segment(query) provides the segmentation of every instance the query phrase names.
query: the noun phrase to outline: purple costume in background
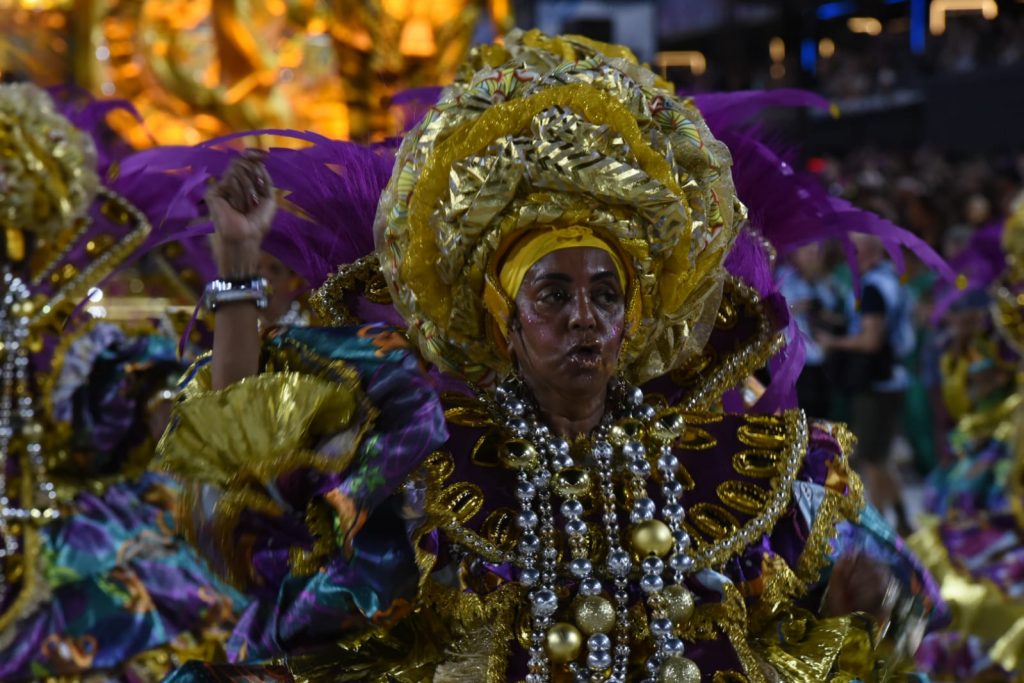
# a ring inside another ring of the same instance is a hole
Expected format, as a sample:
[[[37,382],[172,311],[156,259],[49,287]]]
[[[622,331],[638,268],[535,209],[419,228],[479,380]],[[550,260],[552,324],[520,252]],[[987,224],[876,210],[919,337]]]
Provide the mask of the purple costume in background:
[[[0,478],[3,512],[0,575],[0,680],[12,682],[64,677],[95,680],[158,681],[182,660],[223,657],[223,644],[245,598],[214,576],[176,531],[177,487],[169,477],[148,471],[159,423],[159,401],[184,369],[175,341],[145,323],[122,327],[78,315],[78,308],[92,287],[101,287],[110,273],[158,243],[168,231],[179,235],[189,218],[172,213],[174,197],[198,198],[198,188],[179,178],[118,172],[118,163],[128,158],[103,126],[104,114],[122,103],[98,103],[56,91],[52,97],[28,84],[0,87],[0,111],[5,121],[0,141],[5,158],[46,172],[6,177],[4,215],[16,215],[25,194],[39,189],[31,206],[42,218],[6,227],[3,263],[0,412],[3,441]],[[79,203],[80,213],[63,214],[61,207]],[[60,168],[74,158],[80,167]]]

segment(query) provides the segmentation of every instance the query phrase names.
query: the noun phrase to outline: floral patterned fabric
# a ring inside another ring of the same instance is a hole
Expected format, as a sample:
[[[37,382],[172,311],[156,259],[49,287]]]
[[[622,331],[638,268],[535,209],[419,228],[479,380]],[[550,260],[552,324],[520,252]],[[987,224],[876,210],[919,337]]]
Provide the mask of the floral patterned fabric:
[[[63,451],[67,457],[49,459],[62,517],[25,537],[34,541],[20,557],[23,574],[0,599],[0,676],[1,681],[30,681],[55,676],[98,676],[101,680],[157,681],[180,662],[196,657],[224,660],[223,645],[246,597],[215,577],[175,529],[179,487],[167,476],[145,471],[154,446],[147,423],[149,397],[182,372],[174,340],[151,334],[129,334],[110,324],[97,324],[74,332],[59,347],[50,397],[53,408],[45,444],[51,453]]]

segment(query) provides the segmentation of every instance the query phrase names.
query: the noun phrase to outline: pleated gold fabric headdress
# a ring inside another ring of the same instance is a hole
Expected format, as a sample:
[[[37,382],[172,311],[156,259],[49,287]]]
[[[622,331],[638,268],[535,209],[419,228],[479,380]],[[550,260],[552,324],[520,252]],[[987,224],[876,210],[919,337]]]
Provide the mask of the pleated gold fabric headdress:
[[[396,306],[408,323],[409,333],[430,361],[472,380],[510,371],[499,328],[484,301],[502,293],[496,283],[496,259],[526,231],[584,226],[621,253],[630,272],[627,311],[631,325],[621,355],[621,370],[632,381],[644,381],[669,371],[704,343],[720,299],[724,259],[746,213],[736,197],[729,169],[732,160],[726,147],[712,136],[696,107],[674,95],[669,85],[639,63],[629,50],[573,36],[554,38],[533,31],[509,35],[505,45],[476,47],[455,83],[443,92],[439,103],[403,141],[391,181],[382,196],[375,225],[378,254]]]

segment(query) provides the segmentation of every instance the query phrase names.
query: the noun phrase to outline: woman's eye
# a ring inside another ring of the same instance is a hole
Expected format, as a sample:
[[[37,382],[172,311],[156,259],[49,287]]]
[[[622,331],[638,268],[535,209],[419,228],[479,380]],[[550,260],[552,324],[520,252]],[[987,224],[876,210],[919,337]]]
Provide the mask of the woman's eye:
[[[594,300],[603,305],[609,305],[617,303],[620,299],[618,292],[612,289],[602,289],[594,293]]]
[[[545,290],[540,295],[539,300],[544,303],[562,303],[568,300],[568,294],[562,290],[552,289],[554,290]]]

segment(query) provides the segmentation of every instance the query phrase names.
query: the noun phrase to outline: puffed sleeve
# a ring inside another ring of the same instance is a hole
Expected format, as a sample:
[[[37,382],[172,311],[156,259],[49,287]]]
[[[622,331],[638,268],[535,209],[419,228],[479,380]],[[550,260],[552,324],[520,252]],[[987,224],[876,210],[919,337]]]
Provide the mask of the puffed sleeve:
[[[199,361],[185,376],[171,425],[157,449],[161,466],[182,481],[186,494],[181,510],[182,526],[213,567],[256,598],[243,616],[229,643],[229,656],[236,661],[263,659],[394,623],[413,607],[420,579],[416,539],[422,531],[422,518],[407,480],[422,461],[447,439],[441,405],[418,359],[398,332],[381,325],[355,328],[294,328],[276,331],[264,342],[261,373],[221,390],[210,390],[209,357]]]

